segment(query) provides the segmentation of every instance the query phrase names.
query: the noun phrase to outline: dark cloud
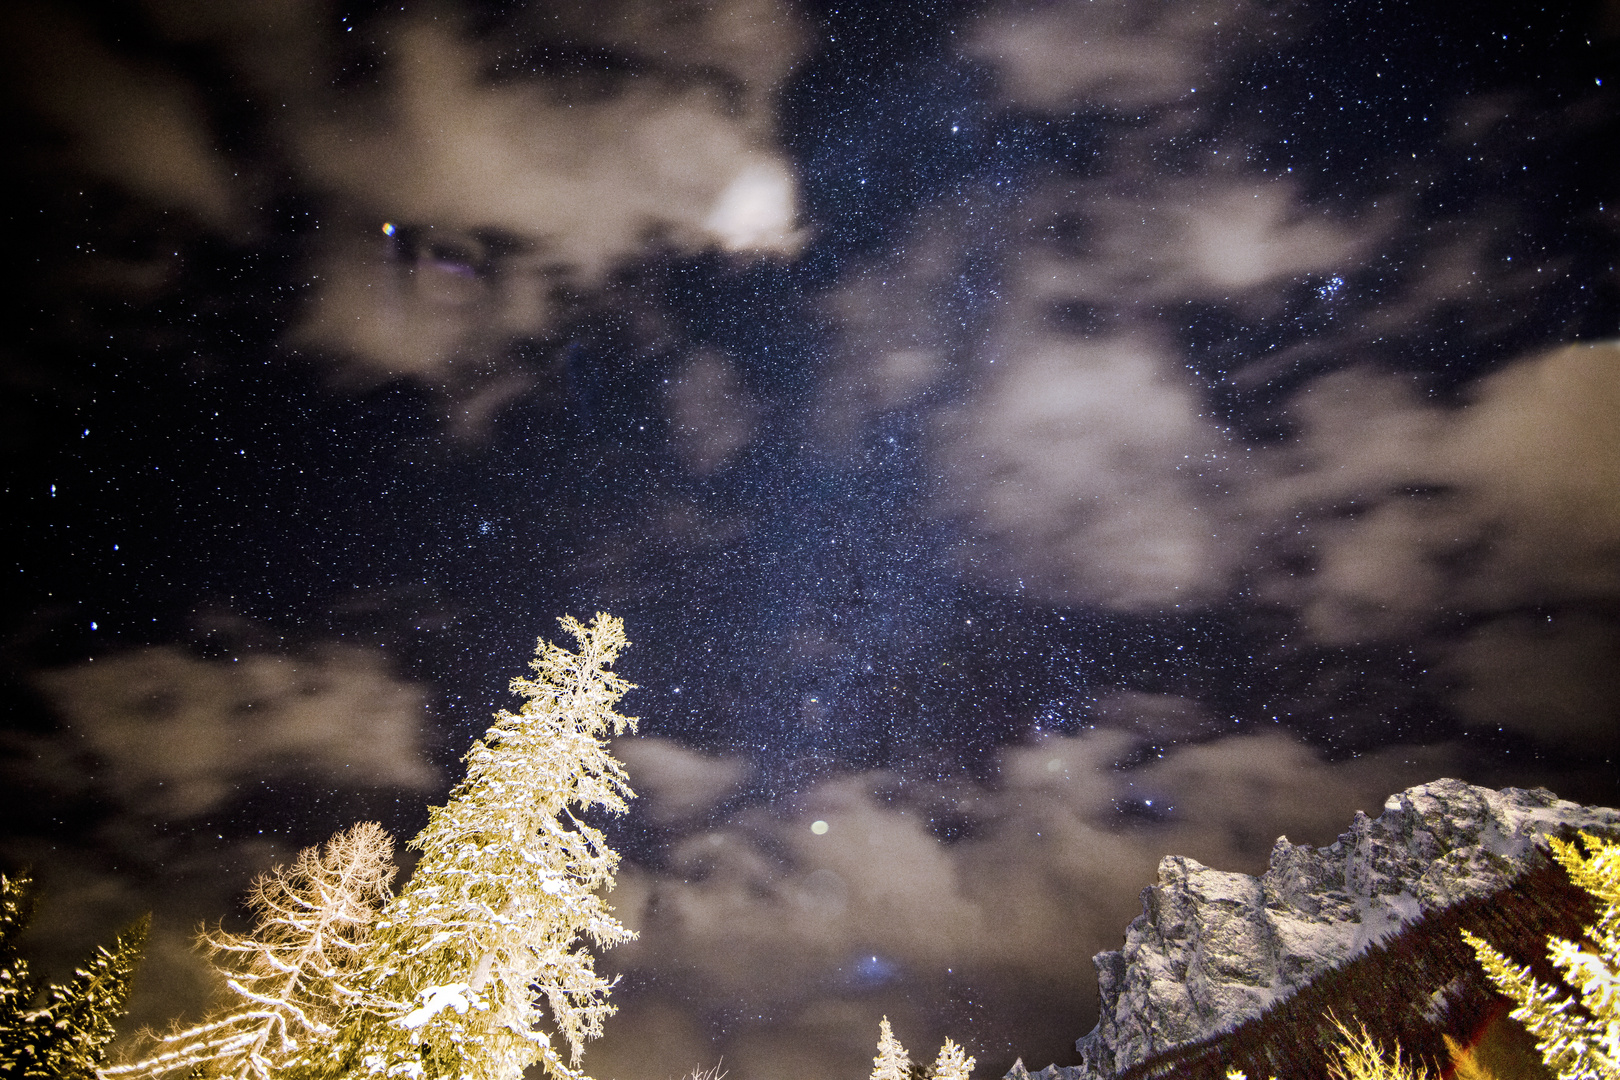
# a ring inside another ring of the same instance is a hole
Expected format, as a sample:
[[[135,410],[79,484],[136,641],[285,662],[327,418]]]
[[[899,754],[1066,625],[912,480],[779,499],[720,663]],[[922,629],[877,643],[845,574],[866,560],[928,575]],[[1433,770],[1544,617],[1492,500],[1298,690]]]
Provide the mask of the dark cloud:
[[[176,647],[159,647],[87,660],[83,665],[40,673],[36,681],[65,720],[65,732],[40,747],[54,758],[89,757],[95,784],[150,814],[171,819],[207,813],[234,797],[241,784],[295,771],[313,773],[323,783],[351,787],[432,788],[440,776],[423,758],[419,742],[424,712],[419,689],[391,674],[376,654],[343,648],[305,657],[256,654],[203,661]]]
[[[163,208],[183,210],[217,230],[242,226],[246,214],[228,160],[218,151],[206,108],[195,88],[158,64],[129,59],[97,39],[88,25],[60,9],[34,4],[9,5],[0,27],[8,81],[35,112],[40,128],[31,148],[42,160],[33,161],[35,168],[63,164],[120,187]]]
[[[1613,676],[1620,661],[1620,630],[1613,621],[1575,611],[1548,615],[1515,614],[1484,622],[1447,652],[1446,671],[1458,684],[1455,704],[1469,726],[1477,730],[1509,730],[1545,742],[1577,748],[1610,738],[1620,725],[1620,693]]]

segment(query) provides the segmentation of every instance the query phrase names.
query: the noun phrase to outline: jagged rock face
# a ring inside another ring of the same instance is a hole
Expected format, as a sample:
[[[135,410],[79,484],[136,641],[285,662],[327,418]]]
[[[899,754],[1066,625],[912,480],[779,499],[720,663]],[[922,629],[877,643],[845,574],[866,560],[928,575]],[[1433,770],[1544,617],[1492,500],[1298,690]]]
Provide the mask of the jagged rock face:
[[[1185,857],[1167,857],[1160,863],[1157,883],[1143,891],[1143,913],[1129,924],[1124,949],[1096,955],[1102,1010],[1098,1026],[1076,1043],[1084,1064],[1029,1074],[1020,1063],[1012,1072],[1049,1080],[1099,1080],[1172,1047],[1235,1026],[1424,913],[1500,888],[1521,869],[1540,838],[1561,828],[1620,827],[1620,811],[1565,802],[1544,789],[1494,791],[1447,778],[1391,796],[1377,820],[1358,812],[1352,827],[1330,846],[1315,848],[1278,839],[1263,877],[1213,870]]]

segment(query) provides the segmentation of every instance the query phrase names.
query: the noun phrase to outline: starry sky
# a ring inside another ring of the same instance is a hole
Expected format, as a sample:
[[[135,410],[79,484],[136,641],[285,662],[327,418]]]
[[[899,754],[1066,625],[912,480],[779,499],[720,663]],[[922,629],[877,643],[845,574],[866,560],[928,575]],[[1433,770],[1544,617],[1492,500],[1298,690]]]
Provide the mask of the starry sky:
[[[1620,288],[1613,162],[1620,7],[1262,0],[393,2],[8,3],[0,17],[0,114],[12,164],[3,371],[6,561],[0,861],[32,868],[47,892],[29,949],[52,972],[142,910],[159,916],[130,1025],[196,1014],[212,989],[188,942],[198,922],[228,918],[251,876],[360,819],[412,836],[556,616],[605,610],[626,619],[639,735],[615,744],[641,798],[609,832],[626,859],[614,902],[641,939],[603,958],[622,1009],[584,1063],[599,1080],[667,1080],[718,1061],[744,1080],[863,1076],[882,1014],[919,1059],[950,1033],[995,1077],[1013,1061],[1066,1063],[1097,1012],[1092,953],[1116,945],[1164,854],[1256,873],[1277,836],[1322,844],[1400,788],[1444,775],[1613,805],[1620,683]]]

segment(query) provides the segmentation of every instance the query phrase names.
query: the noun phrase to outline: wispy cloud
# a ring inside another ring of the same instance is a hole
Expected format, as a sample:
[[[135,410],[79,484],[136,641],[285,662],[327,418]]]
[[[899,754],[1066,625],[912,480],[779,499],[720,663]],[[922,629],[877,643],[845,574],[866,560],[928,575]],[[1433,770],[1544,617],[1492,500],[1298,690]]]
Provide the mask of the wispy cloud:
[[[1209,88],[1219,61],[1227,61],[1245,44],[1275,40],[1285,24],[1278,9],[1237,0],[1173,0],[1149,4],[1123,0],[1072,0],[1056,3],[1010,3],[995,6],[974,28],[966,52],[991,64],[1000,78],[1003,99],[1022,106],[1045,109],[1100,108],[1129,113],[1189,99]]]
[[[759,403],[743,384],[735,366],[719,353],[705,352],[692,358],[672,379],[667,397],[672,445],[677,456],[695,473],[702,475],[717,470],[753,440],[761,411]]]
[[[171,71],[121,55],[97,39],[89,27],[57,8],[33,4],[9,5],[0,22],[0,56],[6,57],[7,80],[34,111],[45,130],[25,155],[32,165],[81,170],[100,181],[112,183],[162,209],[180,209],[216,229],[242,228],[247,214],[229,164],[217,147],[201,94]]]

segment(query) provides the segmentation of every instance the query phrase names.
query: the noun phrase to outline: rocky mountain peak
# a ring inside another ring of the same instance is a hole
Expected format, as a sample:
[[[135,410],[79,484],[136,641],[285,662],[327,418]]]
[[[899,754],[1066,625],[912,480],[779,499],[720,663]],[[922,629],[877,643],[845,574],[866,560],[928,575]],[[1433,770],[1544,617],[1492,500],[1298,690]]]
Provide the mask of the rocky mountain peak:
[[[1019,1061],[1008,1080],[1101,1080],[1180,1044],[1202,1039],[1250,1019],[1328,970],[1349,960],[1423,914],[1500,889],[1527,867],[1540,839],[1565,829],[1620,827],[1620,810],[1576,805],[1544,789],[1489,789],[1443,778],[1393,795],[1376,819],[1358,812],[1349,829],[1330,845],[1315,848],[1279,838],[1271,851],[1269,870],[1259,878],[1210,868],[1183,856],[1162,859],[1157,882],[1143,891],[1143,912],[1128,926],[1124,948],[1095,956],[1102,1005],[1098,1026],[1076,1043],[1083,1065],[1030,1072]]]

